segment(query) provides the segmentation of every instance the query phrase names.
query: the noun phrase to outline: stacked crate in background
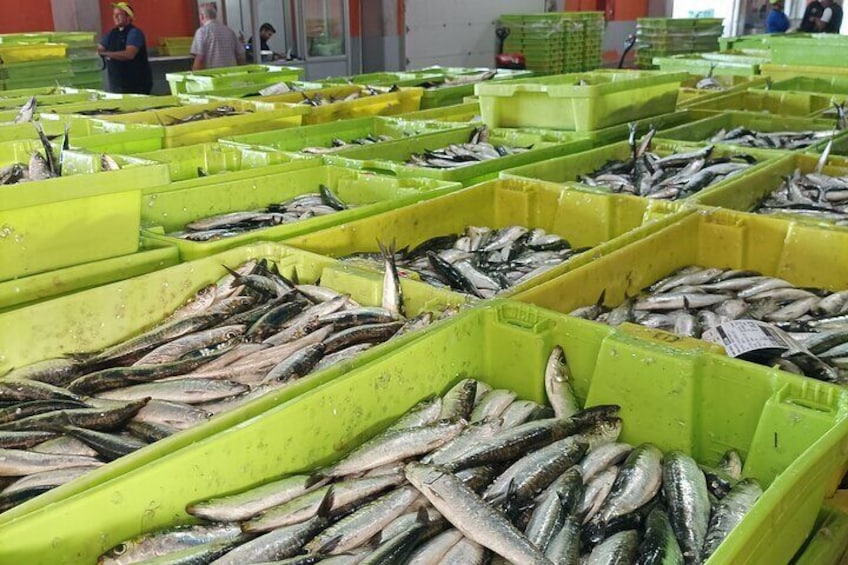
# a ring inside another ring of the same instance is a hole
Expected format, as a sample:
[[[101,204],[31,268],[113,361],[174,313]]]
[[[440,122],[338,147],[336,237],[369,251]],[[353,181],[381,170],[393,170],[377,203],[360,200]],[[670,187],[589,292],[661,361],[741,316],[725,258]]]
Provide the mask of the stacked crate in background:
[[[59,43],[51,43],[47,41],[25,42],[3,36],[0,40],[0,90],[12,90],[59,84],[64,85],[70,84],[72,76],[70,60],[66,58],[66,45]]]
[[[718,40],[723,32],[723,24],[721,18],[698,18],[682,19],[660,18],[638,18],[637,23],[637,67],[644,69],[656,68],[653,65],[653,57],[714,51],[718,50]]]
[[[92,32],[58,32],[51,34],[51,42],[58,43],[63,43],[67,45],[67,56],[69,60],[72,74],[71,85],[80,88],[102,88],[103,84],[102,71],[102,62],[96,51],[96,34]]]
[[[504,44],[504,52],[524,54],[526,68],[538,74],[555,74],[565,72],[576,72],[598,68],[601,62],[601,49],[604,27],[603,12],[554,12],[556,13],[536,14],[504,15],[499,18],[502,26],[509,28],[510,33]]]

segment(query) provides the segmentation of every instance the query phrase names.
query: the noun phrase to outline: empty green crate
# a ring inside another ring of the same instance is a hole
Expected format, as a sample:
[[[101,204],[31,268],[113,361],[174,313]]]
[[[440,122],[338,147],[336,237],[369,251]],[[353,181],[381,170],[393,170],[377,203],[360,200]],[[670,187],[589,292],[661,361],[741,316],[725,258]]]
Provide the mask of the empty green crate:
[[[644,73],[623,71],[618,73],[612,72],[561,75],[542,79],[536,78],[512,81],[505,84],[477,84],[474,92],[479,96],[484,122],[493,127],[541,127],[581,131],[594,130],[649,116],[672,112],[675,107],[680,84],[687,76],[682,73]],[[588,84],[577,84],[581,81]]]

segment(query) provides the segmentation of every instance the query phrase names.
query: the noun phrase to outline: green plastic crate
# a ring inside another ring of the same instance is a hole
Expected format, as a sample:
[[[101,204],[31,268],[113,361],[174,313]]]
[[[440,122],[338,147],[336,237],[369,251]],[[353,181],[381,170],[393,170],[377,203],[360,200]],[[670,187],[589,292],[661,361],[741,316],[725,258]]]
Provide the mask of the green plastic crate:
[[[317,157],[294,159],[278,151],[260,148],[226,145],[215,143],[206,143],[136,154],[135,157],[153,162],[166,164],[169,171],[170,183],[165,186],[148,186],[141,191],[143,195],[155,193],[180,190],[225,182],[229,182],[321,165],[321,159]],[[202,176],[200,169],[208,176]]]
[[[138,97],[118,98],[108,98],[84,102],[80,102],[69,104],[63,104],[59,106],[50,106],[41,110],[42,114],[50,113],[55,114],[77,114],[84,111],[88,115],[95,115],[104,119],[111,115],[116,115],[110,111],[117,111],[117,113],[129,113],[179,106],[183,103],[180,98],[175,96],[142,96]]]
[[[720,48],[721,51],[735,50],[747,48],[760,49],[765,50],[769,49],[770,43],[770,38],[781,34],[754,34],[732,37],[723,37],[719,38]]]
[[[127,124],[137,124],[141,123],[162,126],[164,130],[163,144],[165,148],[184,146],[207,142],[213,142],[222,137],[268,130],[300,126],[303,114],[309,110],[301,107],[286,107],[270,104],[264,104],[233,99],[225,101],[215,101],[204,104],[193,104],[177,107],[117,115],[103,116],[104,121]],[[207,110],[212,110],[222,105],[234,106],[236,110],[249,113],[171,125],[176,120]]]
[[[266,85],[284,81],[299,80],[305,72],[303,68],[256,64],[196,71],[169,73],[165,75],[172,94],[209,92],[216,90],[248,87],[252,88],[259,84]]]
[[[402,116],[405,120],[412,121],[418,120],[423,121],[446,122],[452,123],[457,122],[463,123],[480,122],[482,119],[479,102],[475,100],[470,102],[437,108],[431,108],[414,112],[407,113]]]
[[[95,96],[90,92],[82,91],[68,93],[36,95],[36,101],[39,107],[49,107],[89,101]],[[29,101],[29,96],[24,97],[9,97],[0,99],[0,109],[4,110],[9,109],[13,109],[17,110]]]
[[[425,89],[421,102],[421,109],[434,108],[453,105],[461,103],[466,96],[474,95],[474,83],[465,85],[436,87]],[[494,77],[489,80],[496,81],[512,80],[532,77],[533,70],[519,70],[497,69]],[[486,71],[486,68],[476,69],[449,68],[445,69],[447,77],[454,77]],[[424,72],[428,71],[434,67],[423,69]]]
[[[198,290],[227,274],[222,265],[237,266],[251,259],[264,258],[277,262],[282,274],[291,278],[294,272],[303,283],[313,283],[319,280],[321,285],[346,293],[362,305],[374,306],[382,304],[382,276],[341,265],[333,260],[277,244],[264,243],[260,245],[242,247],[202,259],[0,314],[0,341],[8,346],[0,362],[0,371],[71,352],[95,350],[123,340],[148,328],[180,306]],[[420,332],[415,332],[375,347],[352,360],[310,375],[195,427],[178,433],[110,463],[78,479],[33,499],[0,515],[0,562],[6,562],[10,553],[19,551],[6,543],[5,537],[22,518],[52,513],[52,508],[64,500],[88,496],[87,492],[120,477],[128,476],[157,460],[220,432],[237,427],[246,421],[337,377],[402,345],[420,338]],[[465,304],[465,298],[414,281],[402,280],[405,305],[410,316],[426,311]],[[44,552],[39,558],[21,555],[20,563],[57,562]],[[86,557],[74,550],[59,561],[87,562]],[[91,545],[87,550],[95,556],[101,552]]]
[[[848,513],[844,507],[840,507],[831,503],[831,499],[826,499],[825,504],[822,508],[816,520],[812,533],[803,546],[791,561],[792,565],[838,565],[844,562],[843,557],[848,547]]]
[[[145,235],[166,241],[178,247],[182,260],[190,260],[256,241],[278,241],[347,222],[450,192],[459,188],[458,184],[430,179],[394,178],[367,174],[331,166],[317,166],[304,169],[172,191],[165,186],[163,192],[146,194],[142,199],[141,217]],[[357,206],[350,209],[293,223],[251,231],[237,236],[206,242],[195,242],[172,237],[164,234],[184,229],[186,223],[216,214],[255,209],[302,194],[319,191],[319,184],[324,184],[336,193],[342,201]]]
[[[419,110],[424,89],[412,87],[402,87],[391,93],[387,87],[376,87],[384,93],[365,96],[351,100],[343,100],[347,96],[363,90],[360,85],[345,85],[343,86],[332,86],[309,92],[310,97],[319,94],[328,100],[331,96],[339,100],[335,102],[316,106],[300,104],[304,97],[303,93],[291,93],[273,96],[258,97],[257,101],[279,105],[303,112],[303,124],[308,125],[369,116],[380,115],[386,116],[397,115]]]
[[[771,163],[767,166],[754,171],[744,179],[735,179],[714,191],[706,192],[696,199],[699,203],[709,206],[717,206],[734,210],[747,211],[752,210],[769,194],[780,187],[785,177],[792,176],[798,168],[802,174],[813,172],[819,159],[818,153],[793,153]],[[848,157],[831,156],[822,172],[826,174],[842,176],[848,174]],[[815,225],[821,227],[832,227],[832,222],[825,220],[794,214],[789,210],[779,216],[786,218],[796,219],[801,223]]]
[[[625,141],[575,154],[501,171],[500,178],[515,178],[532,179],[558,183],[585,191],[592,192],[609,193],[604,187],[594,187],[580,183],[577,179],[582,175],[591,173],[612,160],[626,160],[630,158],[631,150],[629,143]],[[754,156],[759,162],[747,171],[730,178],[718,182],[683,200],[690,201],[731,182],[749,178],[750,173],[765,167],[771,162],[788,154],[775,151],[746,148],[745,153]],[[655,139],[651,150],[659,155],[667,155],[680,151],[691,151],[705,144],[693,144]],[[735,149],[716,147],[711,157],[718,157],[736,154]]]
[[[767,488],[761,498],[706,564],[773,564],[795,553],[813,526],[830,481],[846,458],[848,429],[844,391],[821,383],[811,383],[725,358],[703,354],[674,355],[664,346],[638,340],[623,332],[507,301],[497,301],[489,306],[469,310],[418,339],[408,341],[319,388],[315,388],[240,425],[196,443],[115,479],[94,486],[81,495],[44,507],[0,529],[0,557],[32,564],[53,563],[68,555],[88,562],[123,539],[190,520],[184,509],[188,503],[226,492],[233,492],[287,474],[304,471],[334,461],[426,397],[446,391],[463,376],[477,377],[494,387],[514,389],[521,398],[544,402],[544,368],[552,346],[561,344],[567,352],[577,395],[586,405],[621,404],[622,440],[635,444],[649,441],[664,450],[682,450],[706,465],[716,465],[725,449],[735,448],[745,456],[744,475],[757,478]],[[51,531],[51,543],[45,547],[43,531]],[[774,448],[774,434],[780,438],[779,448]]]
[[[770,77],[775,81],[780,80],[790,79],[801,76],[820,78],[843,77],[848,76],[848,68],[840,67],[832,67],[806,64],[802,65],[770,64],[765,64],[761,66],[761,73]]]
[[[697,53],[699,54],[677,55],[666,57],[654,57],[653,64],[659,66],[661,71],[674,72],[685,72],[698,75],[707,75],[712,68],[713,75],[755,75],[760,74],[760,65],[769,61],[765,58],[746,55],[739,55],[728,53]]]
[[[55,59],[59,60],[63,60],[66,54],[66,44],[43,42],[45,43],[16,43],[12,44],[0,43],[0,61],[2,61],[1,69],[6,66],[14,64]]]
[[[698,82],[704,79],[704,76],[696,76],[685,81],[681,86],[677,104],[678,108],[687,108],[695,102],[698,102],[716,97],[760,87],[766,83],[766,78],[759,76],[716,75],[712,78],[724,87],[724,90],[710,89],[700,89],[696,88]]]
[[[412,121],[399,118],[369,117],[307,126],[285,130],[279,130],[226,138],[221,140],[223,144],[285,152],[293,158],[315,157],[314,154],[300,152],[303,148],[314,147],[331,148],[333,140],[339,139],[346,142],[370,135],[380,136],[385,135],[398,140],[434,132],[463,127],[461,123],[442,123],[422,121]],[[344,146],[337,150],[343,154],[348,147]]]
[[[423,82],[443,77],[444,73],[437,70],[431,71],[420,70],[416,71],[396,72],[376,72],[347,76],[329,77],[320,80],[328,84],[354,84],[376,86],[386,86],[390,87],[395,85],[399,87],[404,86],[411,87],[420,86]]]
[[[625,123],[635,119],[671,112],[675,109],[679,85],[687,76],[681,73],[651,73],[627,72],[610,72],[560,75],[555,77],[523,79],[501,84],[475,84],[475,93],[479,96],[484,122],[491,127],[540,127],[584,131]],[[590,84],[584,86],[576,86],[582,80]]]
[[[179,263],[179,254],[176,248],[163,242],[144,239],[135,253],[90,262],[0,282],[0,313],[87,289],[104,285],[162,269]]]
[[[782,36],[775,35],[769,39],[769,45],[772,56],[772,62],[776,64],[795,65],[806,65],[812,62],[821,67],[846,67],[846,62],[844,56],[845,49],[848,48],[848,38],[837,34],[815,33],[817,34],[786,34]]]
[[[738,112],[730,111],[719,114],[710,115],[706,112],[692,112],[697,115],[708,115],[701,119],[679,126],[659,131],[656,137],[677,141],[693,143],[706,142],[721,130],[729,131],[738,127],[744,127],[758,132],[817,131],[831,132],[834,128],[834,122],[827,120],[783,116],[780,120],[776,120],[770,115],[752,112]],[[808,151],[823,150],[829,141],[829,137],[821,140],[807,148],[798,149],[797,151]],[[728,143],[719,142],[715,145],[733,147],[736,151],[745,152],[749,147]],[[845,137],[846,133],[840,133],[839,138]]]
[[[116,159],[124,168],[117,171],[100,172],[100,154],[66,151],[64,156],[63,177],[0,187],[0,225],[3,236],[0,240],[0,280],[26,276],[78,264],[133,253],[138,249],[138,233],[140,218],[140,190],[143,186],[168,183],[167,168],[161,165],[126,157]],[[31,142],[19,142],[19,154],[3,151],[0,167],[29,158]]]
[[[797,92],[774,92],[762,90],[751,90],[747,91],[731,93],[690,104],[686,107],[693,110],[707,110],[722,112],[730,110],[754,112],[767,112],[771,114],[806,117],[831,107],[832,101],[829,96]]]
[[[652,128],[659,131],[691,122],[701,117],[695,112],[684,110],[633,121],[629,123],[586,132],[580,132],[580,137],[589,139],[594,147],[602,146],[628,139],[630,132],[630,124],[635,124],[638,137],[645,134]],[[566,141],[573,136],[572,132],[560,130],[551,130],[540,128],[518,128],[517,132],[539,135],[546,141]]]
[[[71,146],[88,150],[111,153],[130,154],[163,148],[164,132],[163,126],[141,124],[123,124],[79,116],[51,114],[45,113],[40,120],[47,135],[56,136],[63,135],[65,122],[70,125]],[[31,123],[0,126],[0,144],[23,139],[37,139],[37,132]]]
[[[0,34],[0,44],[34,43],[46,43],[51,40],[50,33],[46,32],[40,33],[18,33]]]
[[[377,240],[394,239],[397,247],[413,247],[433,237],[464,232],[469,225],[497,228],[519,225],[529,228],[540,228],[565,238],[576,248],[591,247],[591,251],[580,254],[542,274],[503,292],[499,296],[509,296],[585,264],[657,229],[665,222],[673,222],[677,216],[653,216],[653,203],[632,196],[592,194],[565,189],[552,183],[514,179],[502,179],[489,181],[445,195],[287,240],[288,245],[336,258],[359,252],[378,251]]]
[[[591,141],[574,134],[572,139],[550,142],[542,140],[541,136],[506,130],[489,130],[489,143],[522,147],[533,146],[529,151],[450,169],[439,169],[405,164],[410,155],[467,142],[475,128],[471,126],[423,135],[416,138],[385,142],[376,147],[364,146],[347,149],[343,154],[331,154],[323,156],[326,163],[344,167],[392,175],[404,178],[415,178],[424,177],[462,183],[466,186],[497,177],[498,172],[504,169],[538,161],[575,153],[591,147]]]
[[[844,97],[848,96],[848,75],[839,75],[827,77],[803,76],[797,76],[792,78],[774,81],[767,85],[763,84],[755,86],[756,89],[766,89],[770,91],[783,91],[802,92],[829,95],[840,95]]]
[[[638,27],[642,29],[656,29],[672,31],[677,30],[689,30],[699,28],[711,28],[723,25],[723,19],[719,18],[655,18],[643,17],[636,20]]]

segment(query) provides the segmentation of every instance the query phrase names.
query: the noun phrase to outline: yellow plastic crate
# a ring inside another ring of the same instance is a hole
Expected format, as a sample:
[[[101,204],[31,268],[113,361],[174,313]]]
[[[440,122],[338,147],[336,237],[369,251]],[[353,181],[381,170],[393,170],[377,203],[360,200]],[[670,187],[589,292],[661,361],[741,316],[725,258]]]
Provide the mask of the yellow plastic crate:
[[[301,125],[302,116],[310,110],[304,107],[299,107],[258,103],[232,99],[224,101],[214,101],[203,104],[193,104],[171,108],[104,117],[105,121],[128,124],[150,124],[164,127],[164,148],[176,147],[208,142],[214,142],[223,137],[297,126]],[[176,120],[207,110],[212,110],[223,105],[234,106],[238,111],[249,112],[247,114],[223,117],[171,125]]]
[[[4,44],[0,44],[0,64],[4,65],[8,64],[38,61],[50,59],[63,59],[66,55],[66,45],[58,43],[35,43],[31,44],[16,44],[12,45]]]
[[[574,270],[514,297],[519,300],[568,314],[579,307],[595,303],[604,290],[604,303],[609,306],[619,305],[629,296],[636,296],[643,289],[678,269],[688,265],[752,270],[787,280],[800,287],[822,288],[834,291],[848,288],[848,231],[823,228],[800,222],[713,208],[697,207],[695,212],[581,268]],[[702,349],[723,353],[723,349],[715,344],[637,325],[624,324],[633,334],[679,350]]]
[[[415,87],[402,87],[394,92],[389,92],[387,88],[379,88],[383,94],[365,96],[349,101],[340,100],[336,102],[314,107],[297,103],[303,100],[304,94],[299,92],[273,96],[259,97],[257,101],[284,105],[290,107],[307,110],[303,117],[303,125],[324,123],[333,121],[378,115],[389,116],[403,114],[419,110],[424,89]],[[308,95],[313,98],[317,93],[326,98],[342,98],[363,90],[361,86],[351,85],[347,86],[338,86],[309,91]]]

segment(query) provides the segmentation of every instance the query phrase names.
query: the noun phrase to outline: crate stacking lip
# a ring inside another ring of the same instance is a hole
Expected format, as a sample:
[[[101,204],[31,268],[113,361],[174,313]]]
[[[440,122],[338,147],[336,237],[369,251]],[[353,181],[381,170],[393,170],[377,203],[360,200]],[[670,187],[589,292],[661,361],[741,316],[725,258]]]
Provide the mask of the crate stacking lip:
[[[848,97],[848,76],[844,75],[836,75],[827,77],[805,76],[801,76],[773,81],[768,86],[768,90],[773,91],[786,91],[812,93],[822,95],[838,95],[844,97]],[[753,87],[759,89],[765,89],[766,85],[763,84]]]
[[[475,93],[479,96],[484,122],[493,127],[539,127],[583,131],[594,130],[649,116],[672,112],[676,103],[679,85],[688,76],[683,73],[646,73],[624,71],[620,72],[593,72],[559,75],[551,77],[523,79],[500,84],[475,84]]]
[[[481,379],[492,387],[514,389],[519,397],[544,403],[543,371],[552,346],[560,345],[566,350],[577,396],[585,405],[620,404],[623,440],[634,445],[649,441],[663,450],[682,450],[706,465],[715,465],[728,447],[742,452],[745,462],[743,474],[761,481],[766,491],[706,564],[773,564],[795,553],[813,526],[828,487],[848,454],[845,391],[706,353],[673,354],[663,345],[637,339],[623,332],[508,301],[497,301],[485,307],[470,309],[415,339],[410,339],[347,370],[346,374],[295,397],[285,396],[273,407],[242,423],[171,453],[110,481],[102,480],[76,497],[68,497],[9,522],[0,531],[0,558],[37,565],[55,562],[68,554],[92,562],[101,552],[125,539],[187,521],[186,504],[321,466],[335,460],[428,396],[445,392],[465,375]],[[42,543],[44,531],[53,532],[48,548]],[[105,479],[114,463],[94,473]],[[250,461],[251,465],[237,465],[233,461]],[[158,511],[144,514],[154,504]]]
[[[402,206],[450,192],[459,188],[459,184],[431,179],[384,177],[331,166],[303,166],[301,162],[301,169],[229,181],[224,176],[220,182],[174,190],[166,186],[159,192],[148,191],[142,198],[141,217],[145,235],[165,241],[178,247],[183,260],[195,259],[248,243],[259,241],[279,241]],[[308,193],[318,193],[322,183],[352,208],[291,223],[250,231],[231,237],[203,242],[190,241],[167,234],[182,230],[186,223],[202,218],[224,213],[256,209]]]
[[[288,245],[324,255],[339,258],[355,253],[378,251],[377,240],[384,240],[390,233],[398,248],[413,247],[433,237],[463,233],[469,225],[497,228],[518,225],[528,228],[540,228],[564,238],[575,248],[592,247],[589,251],[576,255],[558,266],[499,293],[498,297],[508,297],[614,251],[627,243],[655,230],[664,222],[675,221],[669,214],[654,217],[651,202],[626,195],[604,195],[565,190],[556,184],[516,179],[501,179],[489,181],[410,205],[293,238],[287,241]]]
[[[266,243],[241,247],[201,260],[184,263],[134,278],[91,289],[0,314],[0,341],[12,345],[0,363],[0,371],[5,373],[12,367],[60,356],[69,352],[95,350],[138,334],[161,320],[193,296],[197,290],[220,279],[226,272],[222,265],[235,267],[253,259],[266,259],[276,262],[283,276],[291,277],[295,272],[303,283],[313,283],[320,280],[321,285],[348,294],[361,305],[381,305],[382,277],[343,265],[333,260],[281,245]],[[355,367],[380,357],[384,351],[421,338],[420,332],[412,332],[387,344],[376,346],[351,360],[294,381],[290,385],[264,395],[195,427],[185,430],[110,463],[80,478],[0,514],[0,538],[4,538],[10,527],[21,519],[52,513],[55,504],[82,496],[119,477],[133,474],[149,464],[178,450],[235,427],[305,392],[343,375]],[[464,305],[464,298],[414,281],[402,280],[402,285],[407,311],[411,317],[423,311],[440,311],[446,307]],[[4,540],[0,545],[0,561],[6,562],[10,548]],[[21,556],[28,563],[36,563],[40,559],[54,560],[45,554],[34,560]],[[87,549],[98,554],[107,549],[96,550],[95,544]],[[18,324],[27,325],[20,331],[13,331]],[[38,343],[29,343],[37,335]],[[77,331],[84,326],[89,331]]]

